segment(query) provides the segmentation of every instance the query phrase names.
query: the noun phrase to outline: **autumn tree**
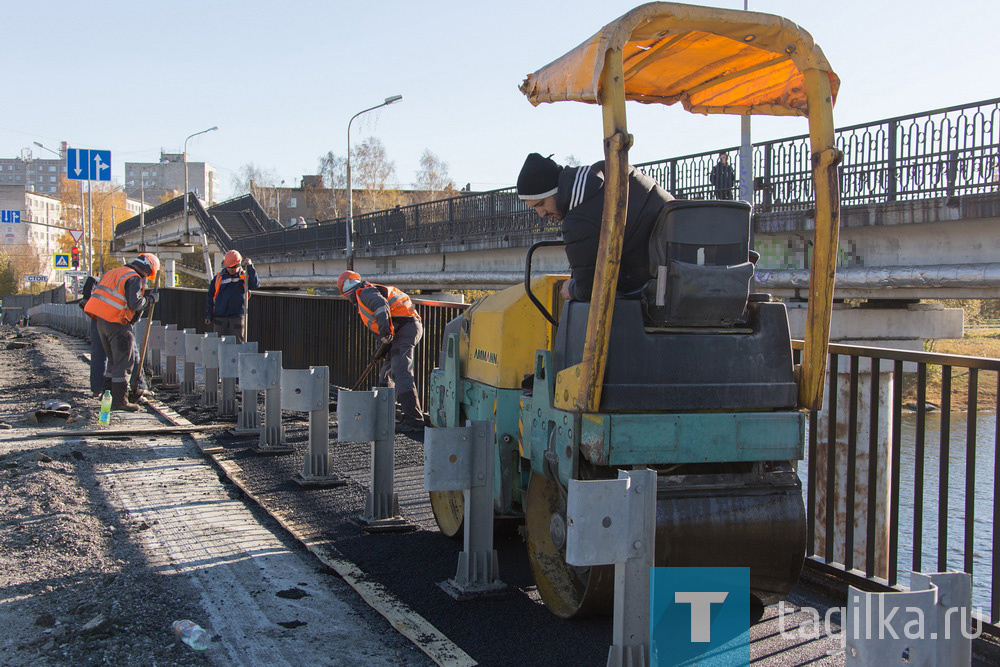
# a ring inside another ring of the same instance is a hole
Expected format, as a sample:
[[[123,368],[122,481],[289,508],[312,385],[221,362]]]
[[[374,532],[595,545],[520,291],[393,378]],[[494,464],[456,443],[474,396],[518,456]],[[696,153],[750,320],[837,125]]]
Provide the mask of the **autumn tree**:
[[[422,202],[446,198],[455,195],[455,187],[448,174],[448,164],[428,149],[425,149],[420,158],[420,168],[416,173],[415,187],[419,192],[416,197]]]
[[[28,275],[41,275],[47,273],[46,269],[47,263],[32,250],[29,246],[25,245],[19,249],[12,251],[0,251],[0,295],[7,294],[16,294],[20,292],[31,293],[31,289],[24,278]]]
[[[121,185],[110,182],[89,182],[89,199],[85,188],[81,204],[81,199],[79,181],[72,181],[63,176],[59,184],[58,197],[62,204],[61,222],[68,229],[58,242],[58,251],[67,252],[76,244],[68,230],[73,229],[84,230],[86,237],[80,241],[81,252],[92,240],[94,269],[97,273],[121,263],[111,252],[111,243],[113,239],[115,226],[134,215],[126,207],[126,195]],[[92,215],[93,229],[87,226],[88,214]],[[85,264],[88,258],[84,256],[83,260]]]
[[[7,252],[0,250],[0,295],[11,295],[17,293],[20,283],[19,279],[15,272],[12,260],[10,256]]]

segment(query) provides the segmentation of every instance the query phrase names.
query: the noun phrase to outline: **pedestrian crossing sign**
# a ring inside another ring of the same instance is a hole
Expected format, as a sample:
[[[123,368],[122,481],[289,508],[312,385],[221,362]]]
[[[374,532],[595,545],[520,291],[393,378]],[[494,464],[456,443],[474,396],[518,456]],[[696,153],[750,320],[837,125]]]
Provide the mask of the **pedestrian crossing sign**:
[[[56,269],[71,269],[70,257],[70,253],[53,253],[53,267]]]

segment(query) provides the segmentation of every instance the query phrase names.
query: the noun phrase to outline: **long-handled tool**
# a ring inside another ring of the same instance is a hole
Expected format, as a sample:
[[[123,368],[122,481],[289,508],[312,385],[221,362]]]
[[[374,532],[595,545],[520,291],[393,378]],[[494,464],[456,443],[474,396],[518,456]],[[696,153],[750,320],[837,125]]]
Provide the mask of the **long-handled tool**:
[[[377,362],[378,362],[388,353],[391,346],[391,342],[383,342],[378,349],[363,372],[359,377],[350,391],[357,391],[368,376]]]
[[[144,365],[153,318],[153,312],[155,307],[156,301],[154,300],[149,309],[147,315],[147,325],[145,331],[144,338],[139,361],[136,371],[141,374],[145,372]],[[159,282],[159,278],[157,276],[157,282]]]
[[[249,298],[249,277],[247,273],[247,278],[244,284],[243,312],[244,314],[243,318],[242,337],[243,342],[248,342],[248,332],[249,312],[248,308]],[[246,273],[246,268],[243,269]]]

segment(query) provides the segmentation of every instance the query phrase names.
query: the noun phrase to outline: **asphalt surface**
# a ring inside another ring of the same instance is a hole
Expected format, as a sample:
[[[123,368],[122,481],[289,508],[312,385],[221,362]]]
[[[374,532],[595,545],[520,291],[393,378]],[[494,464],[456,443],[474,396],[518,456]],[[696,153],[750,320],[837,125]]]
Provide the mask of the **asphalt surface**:
[[[355,521],[363,511],[368,482],[370,443],[341,443],[336,440],[336,424],[331,427],[330,451],[333,471],[349,480],[344,487],[305,489],[294,482],[308,446],[307,413],[283,412],[287,438],[296,451],[286,455],[257,455],[250,450],[257,436],[216,435],[214,442],[225,450],[216,456],[238,466],[242,483],[268,512],[311,527],[314,535],[330,539],[338,551],[441,631],[481,665],[605,665],[612,638],[611,618],[564,621],[548,612],[536,592],[523,542],[515,525],[498,525],[495,538],[501,577],[509,589],[501,595],[456,602],[437,585],[454,576],[462,540],[447,538],[438,532],[422,484],[422,441],[399,434],[395,440],[396,487],[403,516],[418,527],[414,532],[367,534]],[[751,652],[762,665],[842,665],[845,661],[837,639],[796,630],[809,617],[790,611],[779,623],[777,607],[769,607],[763,620],[755,626]],[[227,423],[216,418],[214,410],[200,410],[194,397],[178,397],[174,391],[159,389],[158,396],[193,423]],[[809,606],[824,612],[834,603],[815,591],[800,588],[789,598],[790,607]],[[335,419],[335,408],[331,406],[331,419]]]

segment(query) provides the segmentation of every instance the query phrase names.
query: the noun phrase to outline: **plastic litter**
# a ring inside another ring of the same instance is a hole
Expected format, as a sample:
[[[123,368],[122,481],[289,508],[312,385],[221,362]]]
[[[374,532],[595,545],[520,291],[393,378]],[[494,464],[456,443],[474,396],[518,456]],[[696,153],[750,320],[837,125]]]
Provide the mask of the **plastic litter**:
[[[175,635],[194,650],[205,650],[210,646],[211,640],[209,633],[191,620],[184,619],[173,622],[173,628]]]

